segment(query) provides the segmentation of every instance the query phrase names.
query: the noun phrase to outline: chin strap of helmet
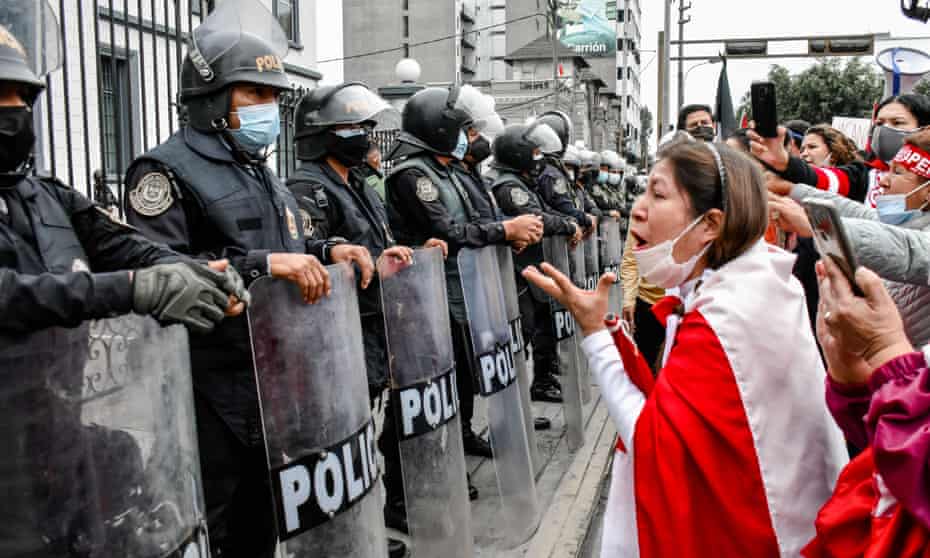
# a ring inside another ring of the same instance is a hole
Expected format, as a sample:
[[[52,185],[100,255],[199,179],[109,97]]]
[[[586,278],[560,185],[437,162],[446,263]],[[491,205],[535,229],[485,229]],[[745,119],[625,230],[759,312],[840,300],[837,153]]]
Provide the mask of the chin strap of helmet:
[[[224,128],[220,133],[222,137],[238,162],[250,165],[264,165],[270,157],[276,151],[270,146],[266,147],[262,153],[252,153],[245,149],[241,145],[228,130],[228,128]]]

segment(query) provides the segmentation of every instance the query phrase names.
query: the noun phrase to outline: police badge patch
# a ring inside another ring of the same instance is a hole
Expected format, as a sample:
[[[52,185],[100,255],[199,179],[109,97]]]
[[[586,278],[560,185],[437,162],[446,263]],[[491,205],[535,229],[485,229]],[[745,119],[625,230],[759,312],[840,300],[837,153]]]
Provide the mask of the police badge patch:
[[[567,184],[564,178],[559,177],[561,178],[557,178],[553,186],[555,193],[562,195],[566,195],[568,192]]]
[[[139,214],[148,217],[154,217],[160,215],[169,209],[173,203],[172,188],[169,178],[161,172],[152,172],[143,176],[129,195],[131,207]]]
[[[285,210],[288,230],[292,239],[297,240],[299,237],[299,233],[295,217],[290,208],[285,207]]]
[[[529,194],[520,188],[513,188],[510,190],[511,202],[516,206],[525,206],[529,201]]]
[[[304,235],[308,237],[312,235],[314,229],[311,215],[307,211],[303,209],[299,209],[301,217],[303,231]]]
[[[439,196],[439,191],[429,178],[424,176],[417,179],[416,186],[416,195],[421,201],[429,203],[437,200]]]

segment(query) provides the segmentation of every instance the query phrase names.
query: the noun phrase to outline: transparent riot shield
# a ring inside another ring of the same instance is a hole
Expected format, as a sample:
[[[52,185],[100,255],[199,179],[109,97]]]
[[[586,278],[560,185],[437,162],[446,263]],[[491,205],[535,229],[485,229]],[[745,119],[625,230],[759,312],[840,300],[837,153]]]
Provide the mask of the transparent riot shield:
[[[153,319],[129,315],[119,318],[90,322],[73,329],[49,328],[18,339],[0,339],[0,404],[5,412],[0,424],[0,490],[5,500],[0,512],[0,555],[14,557],[42,556],[51,558],[128,556],[146,558],[209,556],[195,424],[187,331],[182,327],[161,328]]]
[[[622,308],[622,302],[620,276],[620,267],[622,256],[622,247],[620,236],[619,222],[613,218],[607,218],[599,225],[601,240],[601,250],[600,261],[602,273],[611,272],[615,274],[617,279],[615,283],[610,289],[608,307],[610,312],[620,315]]]
[[[262,278],[251,285],[252,301],[248,314],[260,400],[280,554],[297,558],[353,557],[386,558],[386,533],[383,520],[374,424],[370,412],[358,303],[353,272],[345,263],[328,267],[332,288],[331,294],[312,305],[304,304],[299,286],[280,279]]]
[[[563,412],[565,419],[567,445],[572,452],[584,446],[584,423],[582,402],[580,393],[578,344],[575,339],[575,324],[570,312],[556,300],[550,297],[549,302],[557,346],[562,387],[563,405]],[[570,263],[567,238],[563,236],[544,237],[543,244],[545,260],[566,275],[571,276]]]
[[[513,358],[511,337],[496,248],[489,246],[478,250],[464,249],[459,252],[458,261],[474,354],[473,365],[481,395],[487,399],[490,439],[494,452],[494,462],[500,497],[501,510],[490,537],[496,543],[508,548],[514,548],[529,539],[536,531],[540,516],[533,468],[521,400],[521,393]]]
[[[413,557],[471,558],[474,553],[465,465],[444,270],[443,256],[439,248],[415,250],[412,265],[404,267],[390,259],[380,261],[379,272],[391,377],[391,406],[397,426],[407,515]]]
[[[531,460],[535,474],[539,474],[543,465],[536,437],[530,396],[531,380],[526,360],[526,345],[523,336],[522,321],[515,278],[515,270],[512,251],[509,246],[497,246],[498,263],[501,270],[501,278],[508,320],[511,333],[511,347],[521,399],[521,403]]]
[[[571,276],[573,283],[578,287],[582,289],[586,288],[587,281],[585,248],[586,244],[582,242],[573,248],[569,245],[569,253]],[[591,389],[587,379],[588,375],[588,370],[587,359],[583,357],[583,352],[581,348],[582,337],[579,333],[573,336],[576,344],[577,365],[578,375],[578,387],[582,402],[585,405],[589,403],[591,399]]]

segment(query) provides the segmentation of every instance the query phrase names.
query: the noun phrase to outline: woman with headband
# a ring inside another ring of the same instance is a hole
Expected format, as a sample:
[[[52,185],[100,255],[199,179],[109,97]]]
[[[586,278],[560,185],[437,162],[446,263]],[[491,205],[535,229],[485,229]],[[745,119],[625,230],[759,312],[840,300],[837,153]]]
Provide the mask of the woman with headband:
[[[653,386],[644,362],[614,317],[605,317],[610,276],[603,276],[596,292],[581,291],[550,266],[524,271],[525,276],[569,308],[585,337],[582,344],[620,437],[603,533],[602,557],[763,557],[796,556],[814,534],[814,517],[828,497],[847,456],[842,438],[825,407],[825,372],[808,322],[802,288],[791,273],[794,256],[761,241],[767,225],[766,191],[760,169],[747,157],[722,144],[677,141],[661,150],[644,195],[634,204],[630,234],[634,237],[634,252],[643,277],[675,294],[657,303],[655,312],[668,328],[662,366]]]

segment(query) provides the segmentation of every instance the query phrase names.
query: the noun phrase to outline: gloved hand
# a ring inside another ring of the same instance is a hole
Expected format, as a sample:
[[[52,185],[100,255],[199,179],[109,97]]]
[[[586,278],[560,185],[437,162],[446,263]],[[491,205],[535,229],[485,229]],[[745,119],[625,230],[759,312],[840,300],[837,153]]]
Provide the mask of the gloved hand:
[[[227,259],[219,260],[210,261],[206,264],[209,270],[215,272],[213,282],[221,289],[241,302],[247,307],[251,301],[251,296],[240,274],[229,263]]]
[[[138,313],[150,315],[165,325],[182,323],[195,332],[204,333],[211,331],[216,324],[223,319],[229,300],[227,295],[213,282],[219,276],[225,276],[193,262],[181,262],[158,265],[138,270],[133,273],[133,310]]]

